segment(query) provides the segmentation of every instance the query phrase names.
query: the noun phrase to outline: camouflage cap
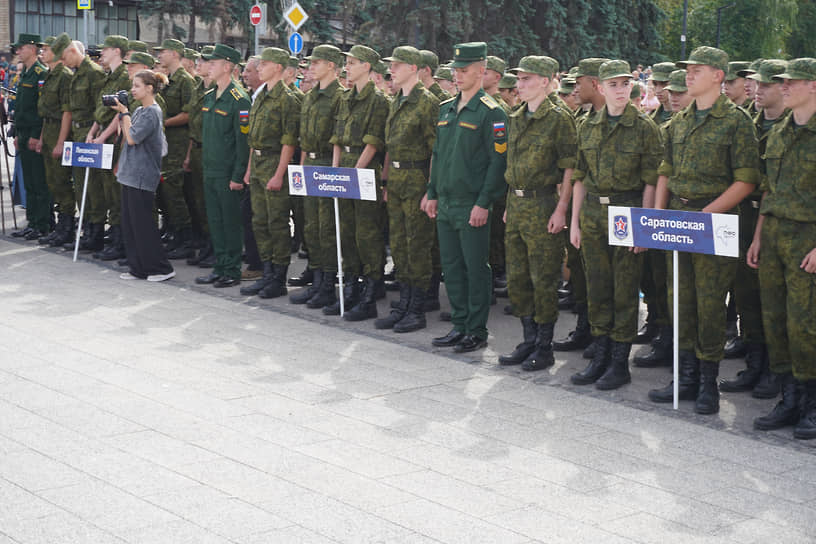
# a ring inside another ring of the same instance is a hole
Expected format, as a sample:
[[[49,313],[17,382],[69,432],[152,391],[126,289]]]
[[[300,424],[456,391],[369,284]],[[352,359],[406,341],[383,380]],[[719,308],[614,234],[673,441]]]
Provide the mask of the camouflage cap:
[[[677,69],[676,65],[672,62],[661,62],[663,63],[658,63],[652,66],[651,80],[657,82],[667,82],[672,71]]]
[[[432,51],[428,50],[420,50],[421,60],[421,64],[420,68],[425,67],[430,68],[431,72],[435,72],[439,65],[439,60],[437,54]]]
[[[391,56],[382,60],[389,62],[399,62],[419,67],[424,66],[421,52],[413,46],[399,46],[394,49]]]
[[[445,80],[453,82],[453,72],[451,68],[447,66],[440,66],[436,71],[433,77],[435,79]]]
[[[18,39],[16,43],[12,44],[12,47],[19,47],[30,44],[40,46],[44,44],[39,34],[22,33],[18,35]]]
[[[53,52],[55,59],[59,59],[62,55],[66,48],[71,45],[72,42],[70,36],[66,33],[62,33],[55,37],[53,42],[50,45],[51,51]]]
[[[343,54],[341,50],[335,46],[326,44],[322,44],[317,46],[313,49],[311,55],[306,59],[311,60],[325,60],[329,62],[333,62],[338,67],[342,66],[343,62]]]
[[[289,61],[289,53],[280,48],[272,47],[268,47],[263,49],[260,56],[258,57],[260,61],[267,61],[275,63],[285,67]]]
[[[506,64],[504,60],[496,56],[486,56],[487,64],[486,69],[491,70],[503,75],[506,70]]]
[[[557,93],[564,95],[569,95],[574,91],[575,87],[575,80],[571,78],[567,77],[563,77],[560,82],[560,86]]]
[[[764,61],[760,64],[756,73],[748,75],[747,79],[755,80],[761,83],[781,83],[781,80],[776,80],[772,78],[775,76],[784,73],[787,68],[787,61],[779,59],[769,59]]]
[[[505,73],[500,80],[498,84],[498,89],[513,89],[517,87],[517,76],[512,73]]]
[[[612,59],[604,58],[586,58],[580,60],[575,74],[573,75],[576,79],[583,76],[598,77],[599,75],[599,69],[601,65]]]
[[[454,45],[454,59],[452,65],[453,68],[463,68],[477,62],[484,61],[487,56],[487,44],[484,42],[468,42]]]
[[[552,78],[554,73],[557,71],[557,62],[550,57],[544,56],[525,56],[519,61],[519,66],[510,70],[511,72],[516,73],[520,72],[531,73],[543,77]]]
[[[687,61],[676,61],[677,68],[684,69],[689,65],[706,65],[727,73],[728,69],[728,56],[726,52],[718,48],[707,46],[700,46],[693,50]]]
[[[100,44],[99,49],[110,48],[116,48],[126,52],[128,48],[129,41],[128,41],[127,37],[119,35],[108,35],[102,44]]]
[[[175,51],[182,55],[184,54],[184,45],[181,41],[174,39],[165,39],[160,46],[153,47],[153,50],[159,51],[162,50],[170,50]]]
[[[298,68],[299,64],[299,60],[297,57],[293,56],[290,55],[287,62],[286,67],[289,68]]]
[[[786,69],[784,73],[773,76],[774,79],[779,80],[789,79],[794,80],[799,80],[816,81],[816,59],[806,57],[804,58],[799,58],[788,61]]]
[[[741,77],[745,77],[745,75],[739,75],[744,71],[749,68],[750,63],[747,61],[732,61],[728,63],[728,68],[725,79],[727,81],[732,81],[736,79]]]
[[[621,77],[633,78],[628,61],[622,60],[609,60],[600,65],[598,72],[598,76],[601,81]]]
[[[44,39],[43,44],[44,46],[48,46],[50,47],[56,39],[56,37],[54,36],[49,36]]]
[[[751,62],[747,68],[739,71],[738,73],[739,77],[746,77],[757,72],[761,63],[767,59],[759,58]]]
[[[633,82],[631,88],[630,95],[630,99],[633,99],[640,98],[642,94],[642,88],[640,82]]]
[[[189,48],[185,48],[184,54],[184,58],[191,60],[197,60],[200,55],[198,52],[193,49]]]
[[[567,76],[573,79],[573,80],[577,77],[578,71],[578,67],[576,66],[572,66],[567,73]]]
[[[132,53],[129,59],[123,61],[124,63],[129,64],[143,64],[149,68],[153,68],[155,64],[155,58],[149,54],[144,52],[137,51]]]
[[[354,58],[365,63],[369,63],[372,68],[375,66],[380,59],[380,55],[373,49],[363,45],[355,45],[348,52],[344,52],[343,55]]]
[[[144,41],[136,40],[128,40],[128,51],[135,51],[149,53],[148,46]]]
[[[670,74],[669,83],[666,88],[669,91],[678,93],[682,93],[687,92],[686,79],[686,73],[687,73],[685,69],[679,69],[674,71]]]
[[[375,73],[385,76],[388,72],[388,66],[382,59],[372,68]]]
[[[203,60],[210,60],[206,58],[203,58],[207,55],[211,55],[213,53],[215,46],[213,45],[206,45],[201,48],[201,56]]]
[[[235,49],[225,44],[218,43],[214,47],[212,53],[208,54],[202,54],[202,58],[206,60],[226,60],[234,64],[239,64],[241,61],[241,54]]]

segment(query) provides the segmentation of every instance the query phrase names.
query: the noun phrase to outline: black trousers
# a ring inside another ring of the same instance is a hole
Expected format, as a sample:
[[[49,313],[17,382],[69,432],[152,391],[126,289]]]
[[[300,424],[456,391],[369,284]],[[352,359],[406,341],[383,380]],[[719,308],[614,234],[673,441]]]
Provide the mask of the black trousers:
[[[259,253],[252,225],[252,218],[253,216],[250,193],[250,188],[246,187],[243,192],[241,199],[241,208],[243,220],[244,248],[247,265],[249,270],[261,270],[263,266]]]
[[[143,279],[150,275],[168,274],[174,270],[167,258],[160,237],[159,231],[153,215],[153,208],[155,200],[155,193],[123,185],[121,185],[121,225],[123,238],[128,264],[132,275]]]

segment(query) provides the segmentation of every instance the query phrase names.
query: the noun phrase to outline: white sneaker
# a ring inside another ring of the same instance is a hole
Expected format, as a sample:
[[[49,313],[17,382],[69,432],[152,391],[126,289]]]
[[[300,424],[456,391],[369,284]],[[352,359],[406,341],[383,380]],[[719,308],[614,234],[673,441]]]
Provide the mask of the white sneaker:
[[[133,275],[129,272],[124,272],[119,275],[119,278],[123,280],[138,280],[139,278]]]
[[[173,278],[176,274],[174,270],[166,274],[162,274],[148,275],[147,281],[154,282],[161,282]]]

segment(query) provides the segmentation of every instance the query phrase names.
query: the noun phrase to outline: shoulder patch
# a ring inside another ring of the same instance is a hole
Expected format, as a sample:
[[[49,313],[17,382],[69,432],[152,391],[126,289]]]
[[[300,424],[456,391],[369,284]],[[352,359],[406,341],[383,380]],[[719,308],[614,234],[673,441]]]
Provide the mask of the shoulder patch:
[[[243,98],[242,94],[238,89],[234,88],[230,90],[230,93],[237,102]]]
[[[39,75],[45,71],[44,69],[40,67],[35,65],[34,68],[35,73]]]
[[[485,104],[488,108],[492,110],[498,108],[499,104],[491,97],[487,95],[485,95],[481,97],[480,101]]]

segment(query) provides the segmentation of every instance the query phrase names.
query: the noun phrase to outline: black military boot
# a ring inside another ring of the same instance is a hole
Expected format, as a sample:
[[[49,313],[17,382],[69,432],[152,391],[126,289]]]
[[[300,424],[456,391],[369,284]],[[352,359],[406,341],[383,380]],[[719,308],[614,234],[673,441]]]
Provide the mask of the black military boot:
[[[592,342],[584,349],[582,354],[582,358],[589,360],[593,359],[596,349],[596,344],[594,336]]]
[[[362,321],[367,319],[376,318],[378,314],[376,302],[377,298],[377,281],[368,276],[363,276],[362,288],[358,297],[358,302],[345,312],[343,318],[347,321]]]
[[[208,257],[214,254],[214,252],[211,239],[209,237],[204,240],[204,242],[202,246],[196,254],[186,260],[186,264],[193,266],[197,266]]]
[[[803,393],[801,401],[801,410],[799,420],[794,427],[794,438],[808,440],[816,438],[816,381],[812,380],[803,384]]]
[[[751,394],[753,398],[768,399],[773,399],[778,395],[781,389],[781,385],[778,375],[770,371],[769,364],[769,359],[766,346],[763,357],[761,374],[759,379]]]
[[[605,372],[595,383],[596,388],[600,390],[613,390],[631,382],[631,377],[629,369],[629,357],[632,345],[631,343],[612,341],[611,350],[610,363]]]
[[[344,302],[344,307],[345,313],[349,311],[359,302],[360,294],[360,287],[359,278],[355,276],[346,276],[347,283],[345,283],[342,294]],[[337,297],[331,304],[325,305],[322,309],[323,315],[331,315],[340,316],[340,302]]]
[[[50,245],[51,240],[56,236],[58,231],[60,227],[59,223],[57,223],[56,227],[48,232],[44,235],[38,238],[38,245]]]
[[[389,329],[393,328],[395,324],[404,318],[408,310],[413,290],[409,285],[403,282],[399,282],[400,294],[400,298],[396,301],[392,301],[392,309],[389,315],[383,318],[377,319],[374,324],[376,329]]]
[[[252,284],[240,288],[240,294],[246,296],[254,296],[259,294],[274,278],[274,264],[270,261],[265,261],[263,264],[263,275]]]
[[[650,351],[646,355],[634,357],[633,362],[634,366],[644,368],[672,366],[673,362],[673,333],[672,329],[669,325],[668,327],[662,327],[657,335],[652,342]]]
[[[538,330],[538,326],[534,320],[533,316],[525,316],[520,318],[523,332],[523,342],[517,345],[514,351],[509,354],[498,356],[499,364],[505,366],[521,364],[536,350],[536,339]]]
[[[271,281],[264,286],[258,294],[259,297],[265,299],[280,297],[287,294],[286,280],[288,269],[288,265],[283,265],[275,264],[272,268],[272,276]]]
[[[87,221],[84,224],[80,225],[78,220],[76,228],[81,232],[79,239],[81,246],[85,241],[87,244],[87,239],[89,238],[91,229],[90,225]],[[70,240],[66,241],[63,245],[63,249],[73,251],[75,244],[75,237]]]
[[[553,343],[554,323],[548,323],[546,324],[538,324],[538,328],[535,341],[536,349],[521,365],[522,370],[527,371],[535,371],[542,370],[554,365]]]
[[[424,307],[427,295],[427,291],[418,287],[410,287],[411,293],[410,300],[407,311],[402,319],[396,323],[393,328],[394,332],[399,333],[411,332],[426,328],[426,321]]]
[[[606,372],[610,362],[611,352],[611,339],[606,334],[595,338],[596,350],[594,356],[588,365],[583,371],[573,374],[570,379],[573,384],[580,385],[586,385],[594,383]]]
[[[84,244],[80,241],[79,251],[90,252],[96,252],[104,250],[104,224],[94,223],[89,223],[88,230],[88,236]]]
[[[439,292],[439,288],[441,279],[439,274],[433,274],[431,277],[431,281],[430,286],[424,298],[424,302],[423,311],[426,312],[436,311],[440,309]]]
[[[659,331],[659,326],[648,318],[652,315],[649,315],[645,323],[638,332],[637,336],[633,344],[648,344],[656,337]]]
[[[578,315],[577,320],[576,327],[566,338],[553,343],[553,351],[572,351],[586,348],[592,341],[586,305],[576,306]]]
[[[108,245],[98,256],[99,260],[108,261],[117,260],[126,256],[124,248],[124,244],[122,232],[120,225],[114,225],[109,229],[110,233],[110,241]]]
[[[724,358],[729,359],[734,359],[741,358],[746,356],[748,347],[741,336],[737,336],[730,339],[726,342],[724,349]]]
[[[292,277],[288,279],[288,285],[295,287],[303,287],[313,283],[314,277],[314,270],[313,270],[307,266],[298,277]]]
[[[167,252],[167,257],[170,260],[185,259],[191,258],[195,256],[195,249],[193,246],[193,235],[191,227],[186,227],[178,230],[174,241],[175,247]]]
[[[307,304],[309,300],[317,294],[320,288],[321,282],[322,284],[323,273],[322,269],[313,269],[313,280],[311,285],[296,292],[289,296],[290,303],[295,304]]]
[[[55,236],[49,243],[49,247],[58,247],[62,246],[66,243],[71,243],[74,239],[74,216],[71,214],[59,214],[58,225]]]
[[[306,303],[307,307],[311,309],[317,309],[334,304],[337,299],[334,281],[335,275],[330,273],[323,272],[318,285],[317,280],[317,271],[315,271],[315,282],[313,282],[312,288],[318,286],[313,295]]]
[[[697,400],[700,384],[700,364],[694,353],[689,351],[681,350],[679,353],[679,373],[678,396],[679,400]],[[671,382],[665,388],[650,390],[648,394],[650,400],[657,403],[669,403],[673,402],[673,382]]]
[[[700,360],[700,384],[697,398],[695,402],[695,412],[699,414],[706,415],[717,413],[719,410],[719,393],[717,381],[719,370],[719,362]]]
[[[782,397],[769,414],[756,418],[753,424],[755,429],[765,431],[778,429],[787,426],[795,425],[800,420],[800,414],[801,386],[797,383],[792,374],[789,372],[778,376],[778,381],[781,385],[781,389]]]
[[[733,380],[724,380],[720,382],[720,390],[724,392],[740,392],[751,391],[759,382],[763,369],[763,360],[767,359],[765,344],[755,343],[749,343],[747,346],[747,353],[745,359],[746,365],[746,369],[738,372],[737,377]]]

